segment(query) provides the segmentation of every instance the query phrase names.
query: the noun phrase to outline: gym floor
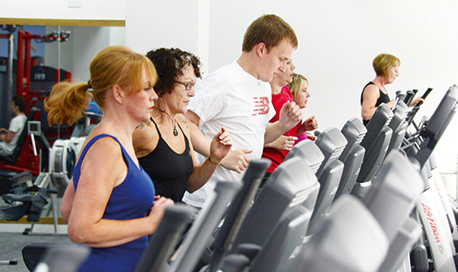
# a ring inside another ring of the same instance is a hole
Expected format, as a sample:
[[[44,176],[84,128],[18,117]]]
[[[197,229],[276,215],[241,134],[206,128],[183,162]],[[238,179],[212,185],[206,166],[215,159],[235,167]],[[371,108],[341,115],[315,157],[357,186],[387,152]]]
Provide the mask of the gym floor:
[[[34,225],[33,230],[30,235],[23,235],[24,230],[32,225],[23,218],[17,222],[5,221],[4,220],[0,221],[0,263],[4,261],[15,259],[18,261],[18,265],[6,265],[0,264],[0,268],[0,272],[6,271],[11,272],[25,272],[29,271],[25,265],[22,256],[22,249],[26,246],[33,243],[71,243],[71,242],[67,235],[67,227],[61,218],[57,227],[57,233],[55,232],[52,217],[52,212],[48,217],[47,212],[47,207],[45,207],[43,215],[38,223]],[[0,197],[0,206],[6,205]]]
[[[0,271],[17,272],[25,272],[29,271],[25,265],[22,256],[22,249],[26,246],[33,243],[71,243],[71,242],[67,235],[53,235],[49,234],[31,235],[23,235],[18,229],[18,232],[0,232],[0,261],[15,259],[18,261],[18,265],[0,265]],[[23,229],[21,227],[21,232]]]

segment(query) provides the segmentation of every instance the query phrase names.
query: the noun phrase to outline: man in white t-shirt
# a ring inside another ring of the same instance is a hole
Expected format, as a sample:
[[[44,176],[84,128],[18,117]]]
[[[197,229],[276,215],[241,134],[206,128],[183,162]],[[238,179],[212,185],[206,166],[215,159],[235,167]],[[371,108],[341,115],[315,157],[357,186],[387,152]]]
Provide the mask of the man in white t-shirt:
[[[11,109],[15,116],[11,121],[8,129],[4,128],[0,128],[0,156],[8,156],[12,154],[16,146],[16,144],[21,133],[24,128],[27,118],[24,113],[25,103],[25,99],[20,96],[14,96],[12,100]]]
[[[231,134],[234,149],[221,163],[224,167],[218,167],[208,183],[192,194],[186,193],[182,201],[192,206],[201,207],[216,181],[222,180],[229,181],[240,181],[248,164],[249,160],[261,158],[264,143],[271,142],[296,125],[302,118],[300,109],[293,102],[285,104],[280,113],[280,121],[273,123],[268,122],[276,114],[271,102],[271,90],[269,82],[281,71],[285,70],[298,43],[294,30],[283,20],[275,15],[264,15],[252,22],[245,33],[241,55],[238,60],[217,70],[206,77],[196,88],[196,96],[190,100],[186,116],[191,122],[192,140],[195,150],[204,156],[199,156],[200,163],[207,158],[209,151],[209,144],[208,139],[223,127]],[[199,127],[200,133],[193,124]]]

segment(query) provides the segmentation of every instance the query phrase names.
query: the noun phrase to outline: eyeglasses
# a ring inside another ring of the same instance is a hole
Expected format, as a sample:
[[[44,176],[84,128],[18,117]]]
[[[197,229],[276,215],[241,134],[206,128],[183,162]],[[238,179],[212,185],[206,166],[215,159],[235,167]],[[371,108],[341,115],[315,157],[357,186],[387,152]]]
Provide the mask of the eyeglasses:
[[[186,91],[187,90],[191,90],[195,84],[197,82],[186,82],[174,81],[177,83],[184,85]]]

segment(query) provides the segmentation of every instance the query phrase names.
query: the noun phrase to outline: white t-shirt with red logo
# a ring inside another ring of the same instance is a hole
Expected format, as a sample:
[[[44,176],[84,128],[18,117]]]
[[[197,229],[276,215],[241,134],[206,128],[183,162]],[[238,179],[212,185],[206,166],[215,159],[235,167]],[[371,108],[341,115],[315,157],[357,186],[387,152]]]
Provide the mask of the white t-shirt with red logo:
[[[231,136],[233,145],[231,150],[240,149],[246,149],[254,151],[247,155],[251,160],[261,158],[264,142],[264,136],[269,120],[276,114],[271,102],[271,88],[269,83],[257,79],[245,71],[236,61],[221,68],[210,74],[196,87],[196,95],[190,101],[188,109],[200,117],[199,129],[210,141],[223,125]],[[183,201],[192,206],[201,207],[210,191],[213,190],[215,181],[221,180],[226,181],[241,181],[243,175],[219,166],[207,184],[192,194],[186,192]],[[196,153],[197,160],[201,163],[207,158]]]

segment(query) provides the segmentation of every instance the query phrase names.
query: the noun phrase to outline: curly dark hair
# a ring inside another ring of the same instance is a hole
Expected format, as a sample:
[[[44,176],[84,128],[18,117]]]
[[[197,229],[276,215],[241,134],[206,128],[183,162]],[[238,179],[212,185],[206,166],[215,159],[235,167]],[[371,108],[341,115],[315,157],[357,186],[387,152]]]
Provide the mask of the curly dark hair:
[[[156,69],[158,76],[158,80],[155,85],[154,88],[158,96],[161,97],[168,92],[171,92],[178,76],[183,75],[182,69],[187,65],[191,65],[197,78],[201,78],[201,72],[200,68],[201,64],[199,58],[191,53],[183,51],[177,48],[171,48],[169,49],[163,48],[149,51],[146,55],[153,63]]]

